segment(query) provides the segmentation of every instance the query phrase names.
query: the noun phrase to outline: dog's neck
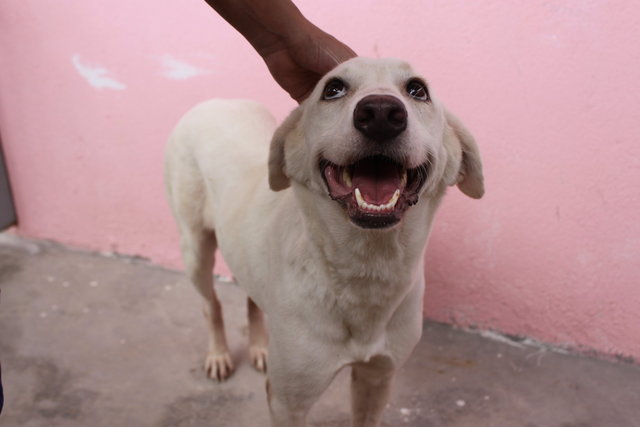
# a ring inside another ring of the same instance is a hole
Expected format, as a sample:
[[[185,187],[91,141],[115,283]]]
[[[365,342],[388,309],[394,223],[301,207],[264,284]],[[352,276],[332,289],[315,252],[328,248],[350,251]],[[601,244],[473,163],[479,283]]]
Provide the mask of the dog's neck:
[[[283,237],[293,240],[286,247],[291,248],[285,255],[285,264],[299,267],[309,280],[300,283],[323,283],[323,287],[310,286],[310,295],[320,295],[331,312],[331,318],[344,327],[345,336],[360,342],[371,342],[380,337],[398,306],[412,289],[418,289],[424,278],[423,257],[433,217],[440,198],[426,198],[408,210],[399,224],[390,229],[382,230],[367,230],[352,224],[340,206],[329,198],[318,197],[305,187],[294,185],[296,214],[288,217],[287,228],[303,231],[296,234],[282,233]]]

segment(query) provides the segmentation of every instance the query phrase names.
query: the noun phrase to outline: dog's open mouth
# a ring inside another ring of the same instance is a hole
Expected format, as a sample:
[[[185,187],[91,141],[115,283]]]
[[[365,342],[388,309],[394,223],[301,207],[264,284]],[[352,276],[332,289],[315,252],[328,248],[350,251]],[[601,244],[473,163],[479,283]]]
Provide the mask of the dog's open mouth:
[[[384,156],[370,156],[362,159],[350,165],[340,166],[323,159],[320,163],[320,170],[324,178],[329,191],[330,197],[340,203],[346,210],[352,222],[363,228],[385,228],[397,224],[402,218],[403,213],[412,205],[417,203],[419,191],[426,180],[428,173],[427,163],[414,168],[409,169],[389,158]]]

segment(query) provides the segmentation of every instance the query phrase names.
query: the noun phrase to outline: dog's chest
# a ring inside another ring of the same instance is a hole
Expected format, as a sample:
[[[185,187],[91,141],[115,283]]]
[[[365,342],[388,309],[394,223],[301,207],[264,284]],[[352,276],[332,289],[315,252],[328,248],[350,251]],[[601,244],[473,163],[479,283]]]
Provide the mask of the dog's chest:
[[[383,282],[367,279],[351,280],[336,291],[332,292],[332,316],[339,324],[344,339],[349,342],[350,348],[359,353],[378,352],[384,347],[384,337],[389,322],[403,297],[406,293],[406,284]]]

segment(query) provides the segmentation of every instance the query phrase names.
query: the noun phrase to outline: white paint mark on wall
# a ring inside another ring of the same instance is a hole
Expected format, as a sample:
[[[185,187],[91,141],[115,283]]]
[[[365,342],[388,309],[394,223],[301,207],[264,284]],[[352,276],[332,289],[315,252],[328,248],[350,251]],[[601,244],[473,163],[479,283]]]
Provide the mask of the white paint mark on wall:
[[[537,357],[541,353],[547,351],[563,354],[569,354],[569,351],[565,348],[543,343],[530,338],[521,339],[516,340],[498,332],[490,330],[486,330],[466,329],[467,332],[476,333],[482,337],[488,339],[506,344],[521,349],[532,348],[539,349],[532,355]],[[500,353],[498,353],[496,358],[501,358],[504,356]]]
[[[178,80],[183,80],[206,74],[211,74],[209,70],[200,68],[178,59],[169,54],[166,54],[162,56],[161,60],[163,68],[161,74],[169,79]]]
[[[126,85],[118,81],[109,75],[111,71],[99,66],[88,65],[80,61],[80,54],[76,54],[72,56],[72,63],[80,75],[85,78],[92,87],[100,89],[125,90]]]
[[[518,348],[525,348],[525,346],[519,342],[513,340],[507,337],[500,333],[489,330],[481,330],[478,334],[484,338],[509,345]]]

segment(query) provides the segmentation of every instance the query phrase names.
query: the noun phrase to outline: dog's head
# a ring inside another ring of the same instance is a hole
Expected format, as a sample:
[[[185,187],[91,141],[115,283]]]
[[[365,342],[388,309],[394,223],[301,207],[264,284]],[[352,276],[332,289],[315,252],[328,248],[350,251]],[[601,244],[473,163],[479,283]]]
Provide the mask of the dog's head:
[[[422,197],[439,194],[448,185],[457,185],[469,197],[480,198],[484,192],[482,168],[477,146],[473,138],[459,120],[447,111],[436,98],[423,77],[415,73],[409,64],[398,60],[355,58],[340,65],[323,77],[309,97],[277,129],[272,139],[269,163],[269,183],[274,192],[290,187],[291,179],[312,191],[332,199],[342,207],[352,222],[361,228],[387,228],[399,223],[405,212]]]

